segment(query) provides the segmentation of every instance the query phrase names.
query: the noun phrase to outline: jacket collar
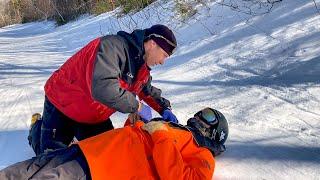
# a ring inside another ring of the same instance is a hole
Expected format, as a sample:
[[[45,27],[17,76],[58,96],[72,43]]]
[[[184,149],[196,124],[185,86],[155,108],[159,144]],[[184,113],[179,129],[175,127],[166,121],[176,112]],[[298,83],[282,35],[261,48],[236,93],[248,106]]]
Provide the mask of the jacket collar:
[[[124,38],[128,44],[129,49],[128,50],[129,54],[129,58],[127,62],[127,72],[125,76],[123,77],[130,85],[134,82],[139,69],[140,69],[145,62],[143,58],[145,52],[144,48],[144,44],[145,30],[142,30],[138,29],[130,33],[129,33],[122,31],[120,31],[116,34]],[[149,66],[148,69],[150,70]]]
[[[138,30],[134,30],[131,34],[123,31],[120,31],[116,34],[126,39],[130,48],[131,48],[130,51],[133,51],[135,55],[136,56],[140,57],[139,60],[138,64],[142,65],[144,62],[143,58],[144,52],[145,54],[144,46],[145,30],[144,30],[136,29]],[[143,62],[141,62],[142,60]]]

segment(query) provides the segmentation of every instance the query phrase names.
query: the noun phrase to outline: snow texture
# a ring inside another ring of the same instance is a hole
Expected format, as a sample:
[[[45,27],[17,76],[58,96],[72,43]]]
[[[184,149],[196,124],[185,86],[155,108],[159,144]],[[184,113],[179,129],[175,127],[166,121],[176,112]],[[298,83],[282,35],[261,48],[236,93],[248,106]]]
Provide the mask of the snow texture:
[[[171,100],[174,112],[182,124],[198,110],[207,106],[215,108],[224,113],[229,122],[230,132],[226,145],[227,151],[216,159],[215,179],[320,179],[320,45],[320,15],[315,7],[314,1],[320,5],[319,1],[294,0],[296,1],[285,0],[275,5],[271,13],[253,16],[219,5],[215,2],[205,1],[207,5],[196,5],[197,13],[190,19],[183,22],[174,14],[174,1],[157,1],[143,11],[132,15],[116,19],[117,10],[97,16],[83,16],[78,20],[56,28],[53,22],[42,22],[12,25],[0,29],[0,169],[17,162],[30,158],[34,155],[27,142],[27,137],[31,114],[35,112],[42,112],[44,96],[43,86],[50,75],[74,53],[94,38],[122,30],[130,31],[136,28],[145,28],[157,23],[163,23],[173,28],[177,36],[179,46],[176,53],[163,66],[154,68],[152,72],[154,85],[162,89],[165,97]],[[111,118],[116,127],[122,127],[126,115],[117,112]]]

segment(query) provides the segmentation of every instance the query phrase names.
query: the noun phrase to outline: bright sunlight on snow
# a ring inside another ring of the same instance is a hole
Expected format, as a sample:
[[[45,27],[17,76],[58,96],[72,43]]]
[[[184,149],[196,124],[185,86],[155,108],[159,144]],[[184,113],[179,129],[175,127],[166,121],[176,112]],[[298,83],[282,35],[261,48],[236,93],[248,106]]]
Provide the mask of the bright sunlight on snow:
[[[114,11],[97,16],[84,16],[76,21],[57,27],[51,22],[42,22],[12,25],[0,29],[0,169],[17,162],[30,158],[35,155],[28,144],[27,137],[31,115],[35,112],[42,112],[44,97],[43,86],[50,75],[74,53],[94,38],[121,30],[130,31],[136,28],[145,28],[157,23],[163,23],[173,28],[178,40],[178,50],[163,66],[154,68],[152,72],[154,85],[162,89],[164,96],[172,102],[173,110],[182,124],[197,111],[208,106],[215,108],[224,113],[229,122],[230,134],[226,145],[227,151],[216,159],[215,179],[319,179],[320,175],[320,15],[312,0],[284,0],[274,6],[270,13],[257,16],[251,16],[211,2],[206,6],[197,7],[199,13],[184,23],[172,17],[173,1],[157,1],[141,12],[135,14],[130,18],[126,16],[117,19]],[[116,127],[122,127],[126,115],[117,112],[111,118]],[[149,13],[146,21],[141,13]],[[161,12],[160,16],[154,10]]]

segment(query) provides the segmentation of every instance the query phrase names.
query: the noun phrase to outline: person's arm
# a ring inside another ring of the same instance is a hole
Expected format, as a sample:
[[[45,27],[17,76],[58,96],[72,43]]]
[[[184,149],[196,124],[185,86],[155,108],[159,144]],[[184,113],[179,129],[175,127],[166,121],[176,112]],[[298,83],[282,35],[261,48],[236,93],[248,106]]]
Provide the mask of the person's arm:
[[[161,96],[162,92],[161,90],[151,85],[152,77],[150,76],[147,83],[144,86],[142,90],[139,94],[138,96],[156,111],[160,114],[162,115],[163,111],[167,109],[171,109],[170,101],[166,99]]]
[[[184,148],[188,148],[189,149],[184,149],[185,155],[182,154],[175,144],[175,140],[171,137],[166,128],[161,127],[160,123],[164,126],[166,126],[160,122],[155,122],[157,124],[151,124],[149,128],[144,127],[151,135],[154,143],[153,152],[153,159],[158,173],[161,179],[197,179],[202,180],[207,179],[211,179],[213,174],[214,168],[214,160],[209,150],[199,147],[195,145],[191,136]],[[143,125],[146,126],[150,123]]]
[[[115,36],[108,36],[102,38],[100,46],[98,50],[94,67],[92,83],[92,95],[94,99],[120,112],[126,113],[130,113],[138,111],[139,104],[136,99],[134,94],[121,88],[119,83],[119,79],[121,76],[121,71],[120,67],[125,65],[128,55],[126,51],[125,51],[123,46],[125,45],[123,41]]]

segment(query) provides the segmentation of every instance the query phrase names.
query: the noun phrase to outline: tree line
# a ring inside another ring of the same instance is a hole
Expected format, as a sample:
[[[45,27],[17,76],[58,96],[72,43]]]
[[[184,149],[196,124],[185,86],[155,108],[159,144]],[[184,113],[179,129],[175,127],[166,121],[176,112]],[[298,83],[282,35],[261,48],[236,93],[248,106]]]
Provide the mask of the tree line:
[[[120,7],[119,15],[134,13],[144,8],[157,0],[4,0],[0,1],[0,27],[17,23],[24,23],[43,20],[54,20],[57,25],[62,25],[84,14],[92,14],[96,15],[110,11]],[[183,21],[187,20],[198,13],[197,9],[198,5],[205,6],[209,3],[214,2],[218,5],[228,7],[235,11],[255,16],[256,15],[261,15],[270,12],[276,4],[283,0],[173,0],[175,4],[174,8],[175,14],[174,18],[178,18]],[[168,0],[158,0],[158,3],[163,3],[168,2]],[[162,12],[156,11],[153,13],[162,14]]]
[[[83,14],[95,14],[97,15],[105,12],[110,11],[120,6],[122,7],[122,12],[127,13],[141,9],[153,2],[155,0],[7,0],[2,2],[0,9],[0,27],[12,24],[19,23],[23,23],[36,21],[43,20],[54,20],[59,25],[65,24],[69,21],[73,20]]]

